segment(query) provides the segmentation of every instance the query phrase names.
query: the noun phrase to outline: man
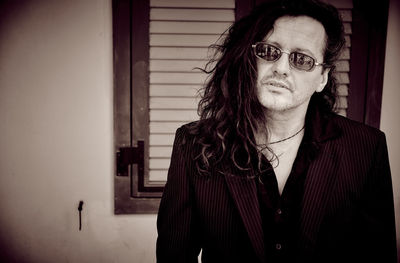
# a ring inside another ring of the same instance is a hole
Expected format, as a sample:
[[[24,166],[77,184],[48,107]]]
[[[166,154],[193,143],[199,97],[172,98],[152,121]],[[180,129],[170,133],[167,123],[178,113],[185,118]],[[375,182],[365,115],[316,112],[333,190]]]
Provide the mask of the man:
[[[219,58],[214,68],[206,72],[213,74],[205,87],[203,97],[199,105],[201,116],[200,121],[185,125],[177,130],[167,182],[160,205],[158,220],[157,261],[162,262],[197,262],[198,253],[202,250],[202,262],[396,262],[395,230],[391,179],[385,137],[379,130],[349,120],[332,113],[335,100],[336,81],[334,77],[335,63],[344,44],[343,26],[336,9],[331,6],[314,1],[279,1],[259,6],[249,15],[234,24],[219,51]]]

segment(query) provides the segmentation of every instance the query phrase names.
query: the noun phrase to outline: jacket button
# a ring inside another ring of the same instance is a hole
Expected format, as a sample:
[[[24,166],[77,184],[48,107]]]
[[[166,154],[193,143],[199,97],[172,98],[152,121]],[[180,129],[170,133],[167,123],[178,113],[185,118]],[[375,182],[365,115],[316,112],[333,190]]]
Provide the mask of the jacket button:
[[[281,209],[277,209],[276,213],[277,215],[281,215],[282,214],[282,210]]]
[[[282,245],[279,243],[278,242],[275,246],[276,250],[281,250],[282,249]]]

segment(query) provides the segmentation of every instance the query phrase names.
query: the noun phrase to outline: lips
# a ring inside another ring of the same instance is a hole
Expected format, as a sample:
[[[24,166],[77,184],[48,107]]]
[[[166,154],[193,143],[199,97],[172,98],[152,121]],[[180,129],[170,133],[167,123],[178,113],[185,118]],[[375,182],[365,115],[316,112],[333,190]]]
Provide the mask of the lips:
[[[287,84],[280,81],[272,80],[268,80],[264,82],[265,85],[269,85],[274,87],[288,89],[286,90],[290,90],[288,85]]]

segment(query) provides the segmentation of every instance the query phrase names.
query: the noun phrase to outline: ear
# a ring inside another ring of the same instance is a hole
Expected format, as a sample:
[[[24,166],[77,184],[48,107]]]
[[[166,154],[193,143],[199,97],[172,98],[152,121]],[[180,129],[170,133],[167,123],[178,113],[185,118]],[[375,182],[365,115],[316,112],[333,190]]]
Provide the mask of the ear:
[[[316,92],[321,92],[323,90],[327,83],[328,79],[328,74],[330,70],[330,68],[325,68],[327,69],[324,69],[321,75],[321,81],[318,87],[317,86]]]

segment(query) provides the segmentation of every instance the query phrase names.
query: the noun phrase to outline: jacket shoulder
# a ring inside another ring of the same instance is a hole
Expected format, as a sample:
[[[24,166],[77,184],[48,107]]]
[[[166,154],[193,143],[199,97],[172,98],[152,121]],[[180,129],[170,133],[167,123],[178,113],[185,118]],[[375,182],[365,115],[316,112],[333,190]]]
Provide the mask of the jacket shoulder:
[[[366,140],[372,142],[381,140],[385,140],[385,134],[380,130],[376,128],[362,123],[357,121],[352,120],[346,117],[341,116],[333,113],[332,118],[333,123],[339,127],[341,131],[343,137],[348,139],[357,141],[361,140],[364,141]]]
[[[200,121],[192,121],[194,122],[187,123],[181,126],[176,130],[174,143],[174,147],[179,146],[191,145],[193,146],[197,140],[198,134],[198,132],[196,132],[196,127],[198,127]]]

